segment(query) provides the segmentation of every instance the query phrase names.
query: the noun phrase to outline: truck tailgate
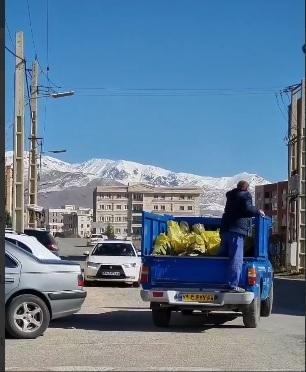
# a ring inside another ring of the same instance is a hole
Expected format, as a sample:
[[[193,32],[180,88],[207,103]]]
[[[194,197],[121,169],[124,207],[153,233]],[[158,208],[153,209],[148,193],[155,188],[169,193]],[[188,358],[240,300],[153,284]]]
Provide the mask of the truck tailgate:
[[[149,285],[143,284],[143,288],[148,288],[152,286],[157,287],[177,288],[198,287],[208,287],[221,288],[226,286],[227,282],[227,273],[229,261],[227,257],[175,257],[165,256],[161,257],[152,256],[143,257],[143,264],[149,268]],[[244,264],[243,271],[246,269]]]

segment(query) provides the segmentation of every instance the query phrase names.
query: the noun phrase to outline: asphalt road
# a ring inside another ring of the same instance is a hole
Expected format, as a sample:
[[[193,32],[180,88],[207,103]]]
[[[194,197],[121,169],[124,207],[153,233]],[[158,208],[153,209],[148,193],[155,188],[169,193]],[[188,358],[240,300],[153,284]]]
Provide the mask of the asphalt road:
[[[226,317],[217,314],[206,322],[200,313],[190,316],[183,316],[179,313],[174,314],[169,328],[162,330],[153,326],[150,311],[147,303],[142,302],[139,295],[139,289],[122,286],[112,286],[87,287],[88,296],[80,312],[70,317],[54,321],[44,335],[35,340],[6,340],[6,371],[25,371],[35,370],[46,371],[190,371],[217,370],[278,370],[294,371],[305,370],[305,320],[300,311],[287,311],[282,301],[277,302],[273,314],[268,318],[262,318],[260,326],[256,329],[248,329],[243,326],[241,317],[233,319],[230,315]],[[86,247],[76,247],[67,253],[62,244],[62,255],[71,257],[80,256],[76,252],[86,250]],[[220,325],[212,324],[216,321],[221,321]]]

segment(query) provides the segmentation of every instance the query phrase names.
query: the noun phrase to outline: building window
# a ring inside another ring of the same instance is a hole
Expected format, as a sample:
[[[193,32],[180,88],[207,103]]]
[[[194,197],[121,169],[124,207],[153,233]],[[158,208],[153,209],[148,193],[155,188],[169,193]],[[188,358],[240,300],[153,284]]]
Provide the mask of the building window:
[[[89,226],[91,225],[87,224],[87,228],[91,227]]]
[[[179,200],[184,200],[185,198],[185,196],[184,195],[180,195],[179,198]]]
[[[264,209],[266,210],[270,210],[271,208],[271,204],[264,204]]]
[[[142,201],[143,199],[143,195],[141,194],[133,194],[133,200],[135,200]]]
[[[182,212],[184,210],[184,206],[180,206],[179,210],[180,209]]]
[[[158,210],[158,205],[154,205],[154,210]]]
[[[135,212],[139,212],[143,211],[143,205],[141,204],[134,204],[133,207],[133,211]]]
[[[81,228],[83,228],[83,224],[81,224]]]
[[[116,228],[115,231],[117,233],[121,233],[121,229],[120,228]]]
[[[113,209],[112,208],[112,205],[106,205],[106,209],[109,210]]]
[[[128,231],[128,229],[126,228],[124,228],[124,233],[127,233]]]
[[[121,199],[121,194],[117,194],[116,197],[117,199]]]
[[[269,192],[265,192],[265,198],[270,198],[270,193]]]
[[[189,200],[193,200],[193,196],[188,196],[187,199]]]
[[[121,222],[121,217],[120,216],[116,216],[115,219],[116,222]]]
[[[165,205],[161,205],[161,210],[165,210]]]
[[[121,210],[121,205],[116,205],[116,209],[119,210]]]
[[[158,199],[158,195],[156,193],[154,196],[154,199]]]
[[[192,206],[188,206],[188,211],[191,211],[193,209]]]
[[[128,209],[128,205],[125,205],[124,208],[126,211]]]

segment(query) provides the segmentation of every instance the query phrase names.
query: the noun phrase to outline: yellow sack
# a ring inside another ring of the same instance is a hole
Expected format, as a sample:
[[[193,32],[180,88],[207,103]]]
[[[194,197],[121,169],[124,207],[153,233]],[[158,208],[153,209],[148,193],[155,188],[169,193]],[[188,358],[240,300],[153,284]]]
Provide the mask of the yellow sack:
[[[205,242],[206,247],[208,256],[209,255],[217,255],[219,251],[220,247],[221,240],[220,236],[219,231],[205,231],[200,234]]]
[[[165,255],[169,253],[170,247],[170,241],[167,235],[163,233],[162,233],[158,235],[155,241],[153,251],[153,255]]]
[[[181,221],[179,225],[182,233],[187,234],[190,232],[189,224],[185,221]]]
[[[183,233],[180,228],[180,227],[176,221],[171,221],[171,220],[167,222],[167,235],[171,241],[173,239],[177,240],[183,237],[184,234]]]
[[[195,232],[195,233],[200,235],[201,233],[205,231],[204,225],[202,224],[194,224],[192,227],[192,231]]]
[[[192,249],[192,252],[190,253],[196,253],[205,254],[206,252],[206,247],[205,242],[202,236],[194,233],[193,240],[194,238],[194,240],[190,248]]]

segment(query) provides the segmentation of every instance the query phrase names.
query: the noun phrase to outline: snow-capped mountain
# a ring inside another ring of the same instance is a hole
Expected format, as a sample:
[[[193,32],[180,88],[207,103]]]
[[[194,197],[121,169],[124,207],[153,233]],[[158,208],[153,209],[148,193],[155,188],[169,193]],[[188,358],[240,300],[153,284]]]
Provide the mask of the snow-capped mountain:
[[[194,186],[202,188],[203,192],[201,199],[201,205],[203,213],[219,214],[223,211],[225,199],[225,192],[234,187],[240,179],[244,179],[249,182],[251,192],[253,192],[256,185],[261,185],[269,182],[256,174],[243,173],[230,177],[213,178],[185,173],[178,173],[158,167],[122,160],[94,159],[78,164],[71,164],[49,156],[42,156],[41,161],[40,178],[39,182],[40,200],[41,205],[48,207],[58,207],[59,205],[72,203],[84,206],[92,206],[92,192],[95,187],[106,182],[119,182],[123,184],[145,183],[156,186]],[[6,164],[9,165],[13,163],[13,151],[6,151]],[[28,153],[25,153],[25,177],[27,177],[28,171]],[[76,200],[70,200],[73,196]]]

